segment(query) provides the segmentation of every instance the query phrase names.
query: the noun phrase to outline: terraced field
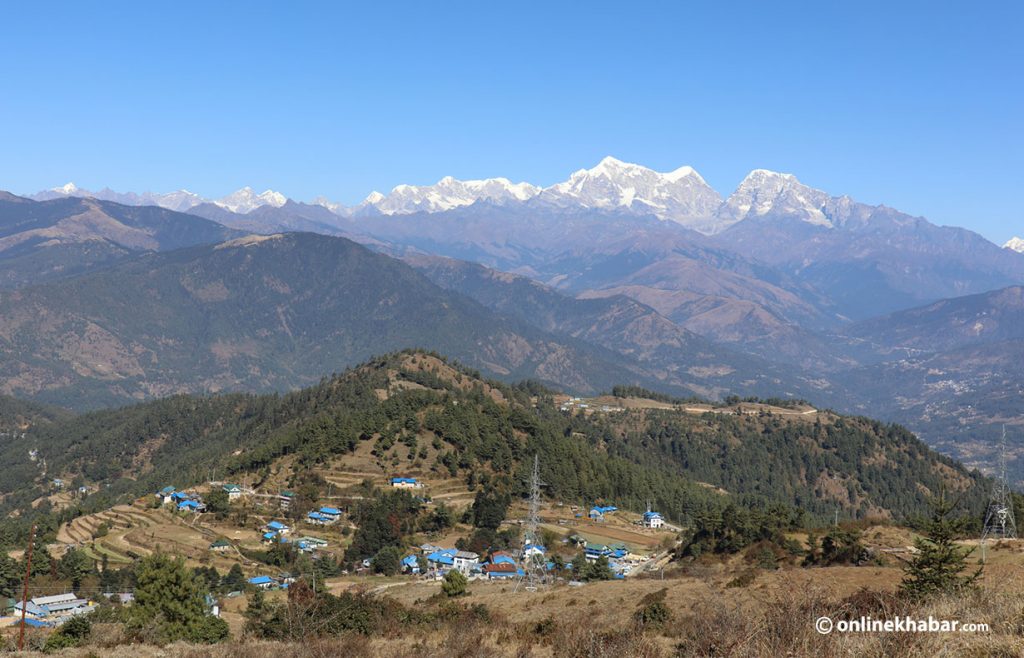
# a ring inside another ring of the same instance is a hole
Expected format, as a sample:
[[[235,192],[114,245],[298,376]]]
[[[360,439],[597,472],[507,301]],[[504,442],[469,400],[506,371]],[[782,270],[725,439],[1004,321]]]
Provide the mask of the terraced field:
[[[77,518],[58,529],[57,541],[67,546],[80,548],[87,555],[98,562],[106,558],[109,563],[124,564],[131,562],[133,558],[149,555],[153,550],[140,542],[132,541],[129,537],[134,533],[145,533],[147,529],[169,524],[174,525],[181,522],[164,511],[148,509],[140,505],[119,505],[109,510]],[[96,537],[102,525],[107,526],[107,532],[102,536]]]

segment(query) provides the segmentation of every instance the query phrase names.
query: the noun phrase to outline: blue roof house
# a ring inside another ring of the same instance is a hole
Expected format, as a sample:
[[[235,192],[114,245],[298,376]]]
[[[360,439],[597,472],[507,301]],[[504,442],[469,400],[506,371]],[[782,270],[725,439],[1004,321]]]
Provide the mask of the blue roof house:
[[[193,500],[185,500],[178,503],[177,507],[178,511],[190,511],[195,512],[200,511],[201,505],[198,501]]]
[[[454,556],[458,551],[455,549],[441,549],[426,556],[428,563],[433,567],[439,569],[445,569],[454,566]]]
[[[661,514],[657,512],[648,510],[643,516],[643,525],[644,527],[657,529],[662,527],[664,523],[664,520]]]
[[[316,525],[325,525],[334,521],[333,519],[317,511],[312,511],[307,514],[307,522]]]
[[[402,570],[413,574],[417,574],[420,572],[419,563],[417,557],[412,555],[409,555],[401,560]]]
[[[290,532],[290,527],[282,523],[275,521],[271,521],[265,526],[268,531],[273,532],[279,535],[283,535]]]
[[[263,575],[248,579],[249,584],[261,589],[269,589],[276,586],[277,582],[269,576]]]

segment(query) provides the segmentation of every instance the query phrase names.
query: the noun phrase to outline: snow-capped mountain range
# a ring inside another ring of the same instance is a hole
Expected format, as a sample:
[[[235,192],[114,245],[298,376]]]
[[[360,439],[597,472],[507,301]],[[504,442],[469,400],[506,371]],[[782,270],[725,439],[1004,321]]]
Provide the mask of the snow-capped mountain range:
[[[281,207],[289,200],[283,194],[270,190],[257,194],[251,187],[245,187],[219,199],[210,200],[184,189],[167,193],[158,193],[146,192],[139,194],[131,192],[121,193],[105,188],[97,192],[93,192],[79,188],[73,183],[43,191],[28,197],[38,201],[66,197],[89,197],[129,205],[154,205],[180,212],[185,212],[203,203],[211,203],[236,213],[245,214],[265,205]]]
[[[761,169],[752,170],[729,197],[724,199],[692,167],[684,166],[669,172],[659,172],[637,164],[627,163],[608,156],[591,169],[578,169],[565,181],[543,188],[526,182],[514,183],[503,177],[478,180],[460,180],[447,176],[432,185],[398,185],[386,194],[374,191],[356,206],[347,207],[320,196],[311,202],[345,218],[442,212],[479,203],[502,206],[519,205],[538,209],[583,209],[652,217],[676,223],[708,235],[716,234],[747,218],[793,217],[822,228],[836,228],[854,220],[866,220],[874,207],[855,202],[847,196],[835,196],[802,184],[794,175]],[[186,190],[167,193],[118,193],[108,189],[93,193],[69,184],[30,196],[37,201],[65,196],[88,196],[130,205],[155,205],[183,212],[208,202],[237,214],[246,214],[263,206],[282,207],[290,200],[283,194],[270,190],[258,194],[248,186],[221,198],[209,200]],[[1024,242],[1017,237],[1004,245],[1024,254]]]

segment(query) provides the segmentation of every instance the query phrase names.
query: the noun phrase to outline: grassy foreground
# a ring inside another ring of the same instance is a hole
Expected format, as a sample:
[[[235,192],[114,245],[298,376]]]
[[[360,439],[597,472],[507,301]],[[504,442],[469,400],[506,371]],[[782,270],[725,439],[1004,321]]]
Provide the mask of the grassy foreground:
[[[119,629],[97,625],[87,645],[59,653],[69,658],[245,658],[267,656],[278,658],[345,656],[355,658],[471,657],[498,656],[576,657],[633,656],[653,658],[676,656],[740,657],[783,656],[823,658],[854,656],[926,656],[933,658],[948,656],[1005,657],[1024,655],[1024,594],[1016,582],[996,590],[983,588],[964,596],[939,598],[924,604],[912,604],[888,591],[863,589],[839,598],[825,586],[795,587],[743,598],[729,597],[723,593],[707,596],[686,609],[657,608],[677,579],[648,583],[647,595],[616,601],[620,624],[595,623],[588,588],[581,588],[578,606],[547,605],[541,593],[533,609],[544,614],[539,621],[515,621],[495,607],[477,608],[470,614],[460,614],[434,628],[408,630],[393,624],[377,636],[352,635],[296,642],[236,641],[210,646],[175,644],[165,646],[119,645]],[[885,620],[907,615],[915,619],[930,617],[989,624],[989,632],[965,633],[870,633],[822,635],[815,631],[814,620],[824,615],[837,619],[854,619],[864,616]],[[464,603],[473,606],[472,594]],[[39,656],[55,654],[25,653]]]

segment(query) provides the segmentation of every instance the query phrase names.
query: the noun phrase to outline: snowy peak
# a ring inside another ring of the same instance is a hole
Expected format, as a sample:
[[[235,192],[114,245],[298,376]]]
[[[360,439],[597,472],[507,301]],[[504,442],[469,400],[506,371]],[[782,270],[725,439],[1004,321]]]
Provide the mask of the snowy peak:
[[[357,211],[371,208],[377,212],[388,215],[421,212],[439,212],[483,201],[500,205],[528,200],[539,193],[539,188],[528,183],[513,183],[505,178],[495,178],[479,180],[459,180],[447,175],[435,184],[428,186],[398,185],[386,196],[374,191],[357,207]]]
[[[1024,239],[1015,236],[1008,241],[1003,245],[1003,248],[1012,250],[1013,251],[1024,254]]]
[[[232,212],[240,214],[246,214],[264,205],[269,205],[280,208],[289,200],[281,193],[271,190],[267,190],[257,195],[251,187],[246,186],[229,195],[214,201],[213,203]]]
[[[48,200],[65,197],[92,198],[100,200],[135,206],[157,206],[176,211],[183,212],[205,201],[202,197],[187,190],[183,190],[162,194],[147,192],[137,194],[132,192],[124,193],[119,193],[107,188],[94,192],[79,188],[71,182],[63,186],[40,192],[29,197],[38,201]]]
[[[340,203],[334,202],[323,196],[317,196],[311,202],[311,204],[323,207],[336,214],[340,214],[346,210]]]
[[[684,166],[667,173],[660,173],[644,166],[624,162],[608,155],[594,167],[575,171],[568,180],[545,189],[541,195],[542,199],[560,206],[578,206],[586,208],[630,211],[639,214],[651,214],[663,220],[670,220],[698,229],[705,225],[721,203],[721,198],[692,167]]]
[[[732,224],[747,218],[774,215],[794,216],[809,223],[829,227],[833,226],[828,210],[835,200],[825,192],[811,188],[801,183],[794,175],[761,169],[751,171],[724,203],[718,213],[723,224]]]

